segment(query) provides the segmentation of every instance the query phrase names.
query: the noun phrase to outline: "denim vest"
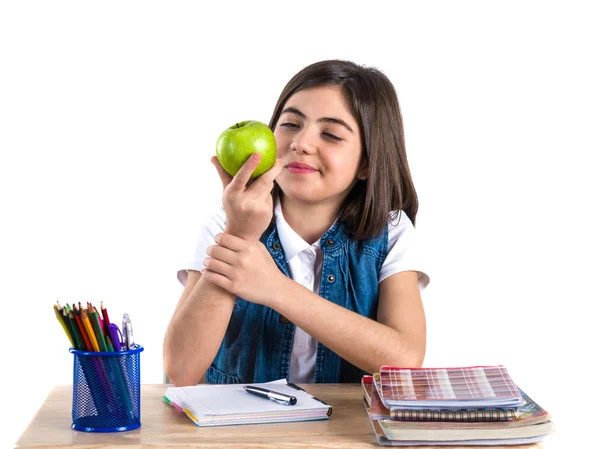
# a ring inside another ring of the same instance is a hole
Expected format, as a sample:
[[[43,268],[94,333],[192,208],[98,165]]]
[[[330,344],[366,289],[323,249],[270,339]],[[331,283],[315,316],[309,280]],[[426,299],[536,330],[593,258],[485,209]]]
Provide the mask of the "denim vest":
[[[269,307],[252,303],[237,297],[228,327],[216,357],[206,373],[206,383],[237,383],[266,382],[288,377],[295,329],[295,325]],[[337,222],[320,238],[320,247],[323,253],[323,267],[319,293],[321,297],[361,315],[375,320],[377,315],[379,286],[378,277],[383,262],[387,254],[388,240],[387,226],[380,237],[359,242],[351,240],[341,223]],[[318,342],[315,369],[315,383],[360,382],[362,375],[366,373],[343,359],[322,344]],[[275,223],[264,232],[260,240],[267,248],[280,270],[289,278],[289,273]]]

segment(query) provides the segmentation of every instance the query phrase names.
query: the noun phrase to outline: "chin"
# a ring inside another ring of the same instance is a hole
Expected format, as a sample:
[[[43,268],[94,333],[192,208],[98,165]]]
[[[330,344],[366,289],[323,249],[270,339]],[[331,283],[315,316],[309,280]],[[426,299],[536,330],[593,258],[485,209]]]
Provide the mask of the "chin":
[[[284,195],[292,199],[307,202],[312,202],[321,200],[321,195],[320,195],[312,189],[307,189],[306,186],[296,185],[289,185],[278,183],[280,188]]]

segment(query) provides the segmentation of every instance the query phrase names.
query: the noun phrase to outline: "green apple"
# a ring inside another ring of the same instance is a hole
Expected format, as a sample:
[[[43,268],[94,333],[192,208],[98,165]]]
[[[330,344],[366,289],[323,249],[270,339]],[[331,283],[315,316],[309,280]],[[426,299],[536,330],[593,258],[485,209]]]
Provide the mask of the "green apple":
[[[271,168],[275,164],[277,150],[275,138],[273,133],[269,127],[263,123],[258,121],[244,121],[235,124],[222,132],[217,141],[216,150],[216,155],[221,165],[230,175],[234,176],[250,156],[255,153],[259,153],[262,155],[260,162],[250,177],[256,178]]]

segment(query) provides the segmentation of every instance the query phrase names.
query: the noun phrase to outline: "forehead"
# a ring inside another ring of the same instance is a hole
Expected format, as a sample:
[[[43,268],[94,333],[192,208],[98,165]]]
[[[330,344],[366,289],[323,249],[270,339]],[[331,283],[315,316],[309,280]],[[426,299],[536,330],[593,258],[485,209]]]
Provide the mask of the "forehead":
[[[321,86],[300,90],[290,97],[285,104],[283,108],[293,107],[299,110],[309,118],[316,119],[323,117],[336,117],[348,122],[356,123],[349,106],[340,87],[336,86]]]

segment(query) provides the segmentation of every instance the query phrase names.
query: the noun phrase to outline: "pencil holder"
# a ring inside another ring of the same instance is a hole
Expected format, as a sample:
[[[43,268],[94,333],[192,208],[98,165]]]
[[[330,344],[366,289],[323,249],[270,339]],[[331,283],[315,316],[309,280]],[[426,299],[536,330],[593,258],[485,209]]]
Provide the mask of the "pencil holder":
[[[144,348],[136,344],[131,350],[112,352],[92,352],[70,349],[74,356],[72,419],[72,428],[79,431],[92,432],[114,432],[132,430],[141,426],[140,415],[140,354]]]

